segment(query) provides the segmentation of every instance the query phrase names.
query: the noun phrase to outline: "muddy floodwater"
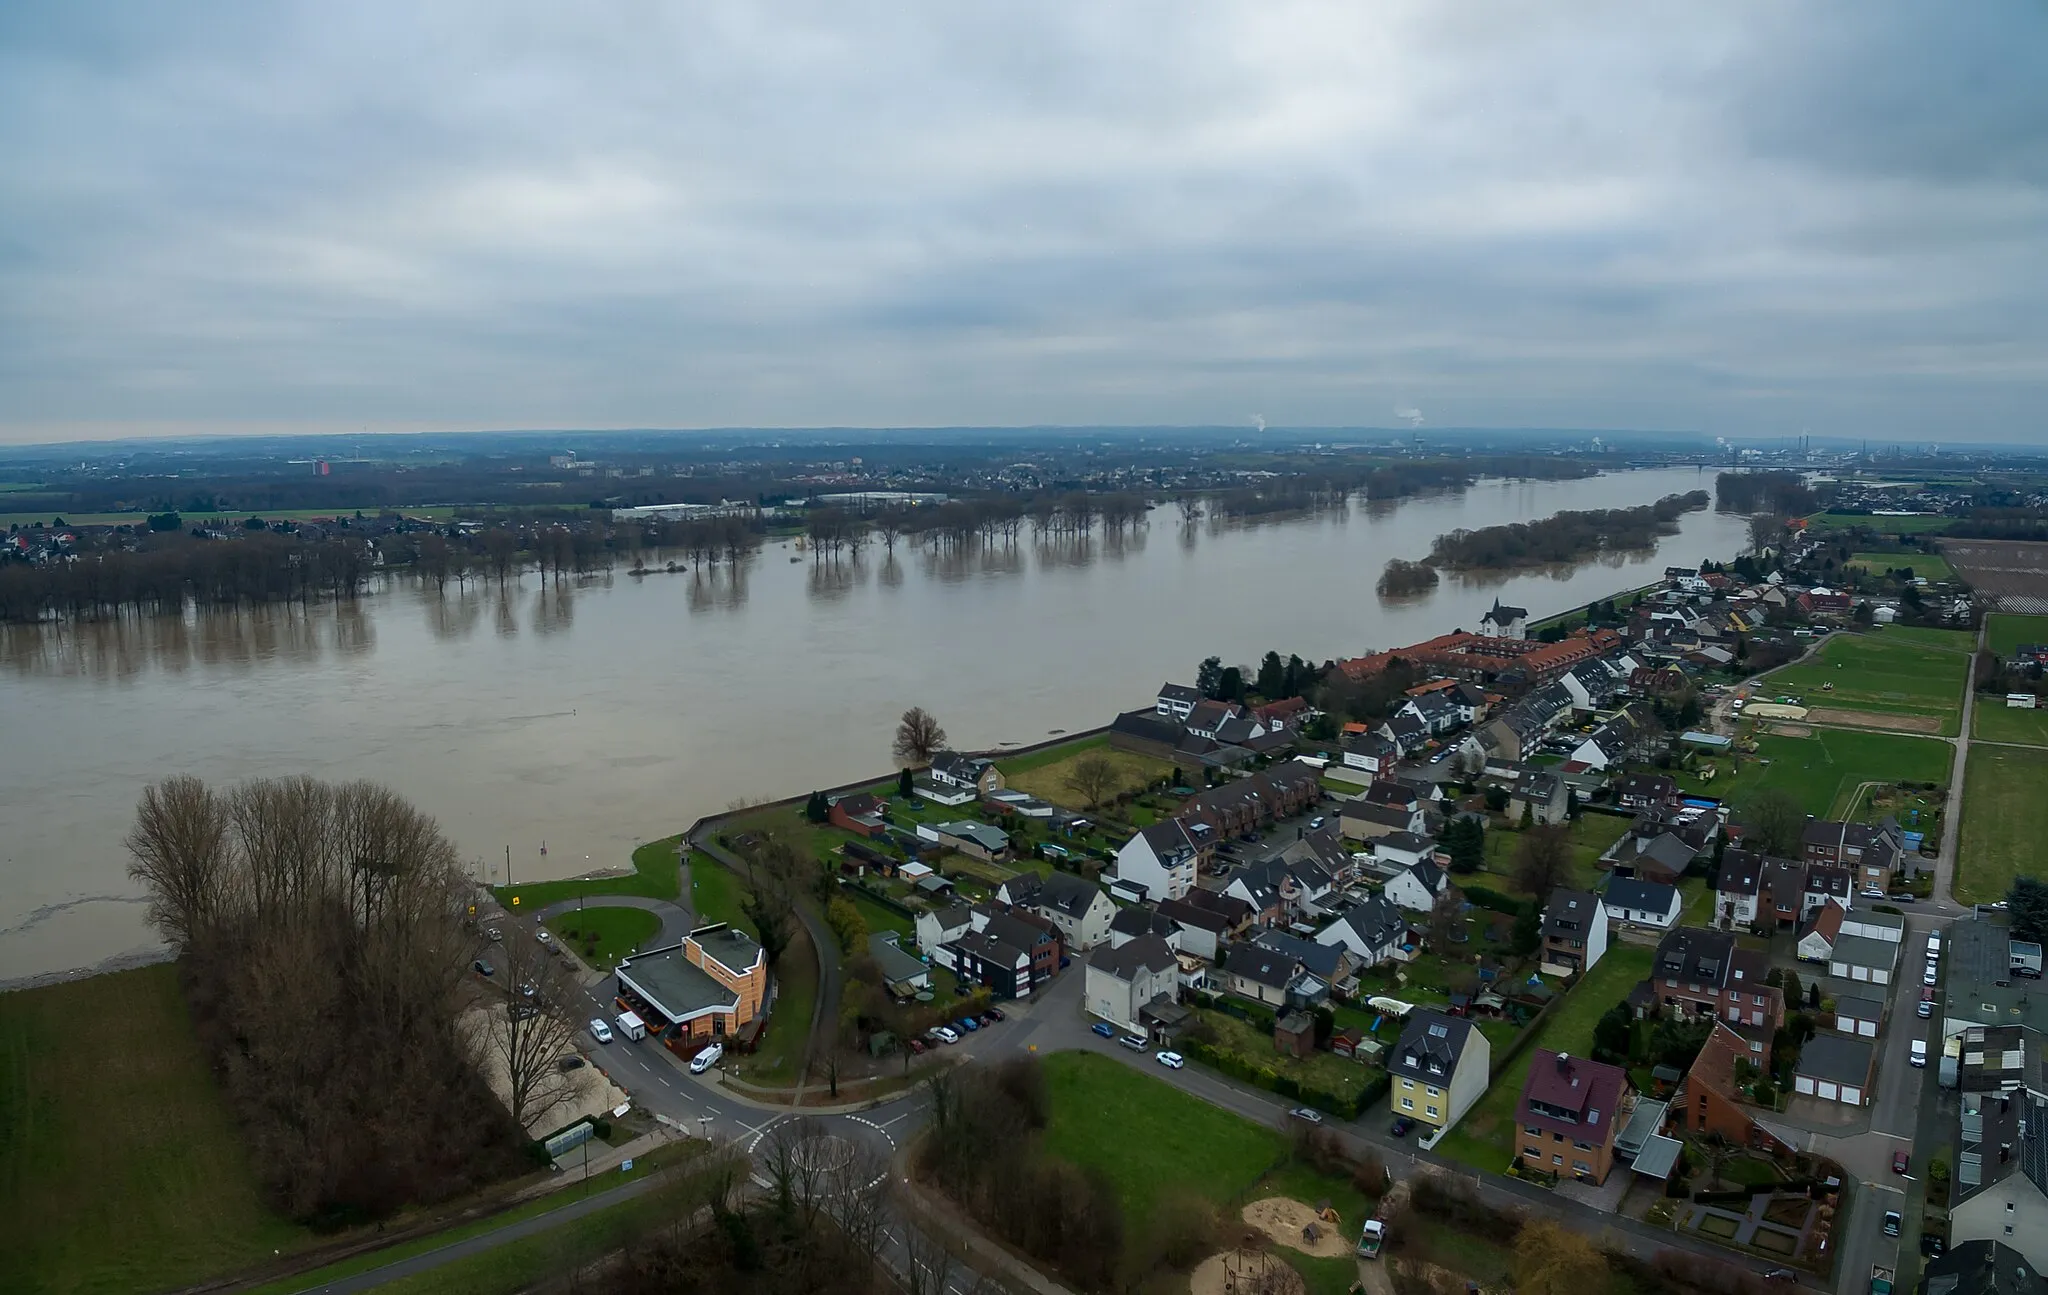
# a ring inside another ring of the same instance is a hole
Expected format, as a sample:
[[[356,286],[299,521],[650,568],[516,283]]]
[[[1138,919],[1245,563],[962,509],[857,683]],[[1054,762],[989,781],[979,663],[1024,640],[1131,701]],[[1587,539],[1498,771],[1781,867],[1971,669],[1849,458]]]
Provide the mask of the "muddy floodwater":
[[[1745,541],[1743,518],[1697,511],[1652,552],[1494,581],[1448,579],[1431,595],[1390,605],[1373,592],[1387,558],[1422,558],[1439,532],[1543,517],[1561,509],[1628,506],[1711,485],[1711,473],[1682,468],[1551,483],[1483,483],[1465,494],[1352,507],[1341,515],[1185,527],[1170,508],[1123,541],[1066,539],[939,554],[904,544],[826,565],[777,541],[734,570],[593,577],[573,584],[474,584],[442,593],[392,579],[351,605],[257,609],[93,624],[0,629],[0,729],[8,756],[0,801],[0,982],[145,955],[156,948],[120,844],[139,792],[148,781],[183,772],[220,782],[285,773],[388,782],[436,816],[485,878],[542,877],[624,865],[633,846],[742,799],[778,797],[885,771],[896,716],[915,703],[934,711],[957,746],[987,749],[1096,725],[1149,700],[1162,679],[1191,680],[1200,657],[1252,663],[1269,648],[1319,661],[1402,644],[1475,623],[1496,597],[1542,615],[1652,581],[1665,565],[1733,558]]]

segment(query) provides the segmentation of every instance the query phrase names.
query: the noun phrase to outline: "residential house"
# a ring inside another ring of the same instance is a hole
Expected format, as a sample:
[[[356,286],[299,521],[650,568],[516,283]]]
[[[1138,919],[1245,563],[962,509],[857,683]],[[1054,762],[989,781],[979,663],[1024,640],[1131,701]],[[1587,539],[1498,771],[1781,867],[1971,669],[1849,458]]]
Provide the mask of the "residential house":
[[[1891,984],[1900,945],[1853,935],[1840,935],[1833,943],[1828,962],[1830,974],[1846,980],[1882,985]]]
[[[959,902],[942,907],[935,907],[919,914],[915,919],[914,926],[918,947],[927,956],[933,956],[940,947],[952,942],[972,930],[972,909],[966,902]]]
[[[1351,952],[1359,968],[1369,968],[1390,961],[1406,961],[1412,948],[1410,921],[1400,908],[1383,897],[1377,895],[1339,913],[1333,921],[1316,934],[1315,940],[1321,944],[1342,946]]]
[[[1213,962],[1220,948],[1242,937],[1251,927],[1254,917],[1253,908],[1244,899],[1198,888],[1181,899],[1161,901],[1159,913],[1176,923],[1179,938],[1171,942],[1182,951]]]
[[[1005,783],[1004,777],[993,761],[985,757],[969,756],[948,750],[934,754],[928,772],[931,781],[940,785],[969,791],[978,796],[1003,787]]]
[[[1213,832],[1207,823],[1177,818],[1162,820],[1140,830],[1119,848],[1113,870],[1113,879],[1137,890],[1152,901],[1185,897],[1194,887],[1200,870],[1210,856]]]
[[[1292,759],[1250,776],[1225,782],[1189,797],[1176,812],[1176,818],[1207,823],[1219,838],[1242,835],[1316,803],[1323,795],[1317,769]]]
[[[1392,832],[1374,839],[1370,846],[1373,859],[1382,871],[1404,869],[1426,860],[1435,860],[1438,850],[1433,839],[1422,834],[1409,832]]]
[[[1426,1125],[1425,1136],[1434,1136],[1453,1126],[1486,1090],[1489,1078],[1490,1050],[1486,1038],[1471,1021],[1424,1008],[1411,1011],[1397,1044],[1383,1059],[1391,1080],[1389,1103],[1392,1114],[1407,1117]]]
[[[1351,840],[1368,841],[1396,833],[1425,834],[1429,819],[1419,800],[1407,808],[1358,799],[1345,802],[1341,810],[1339,824],[1342,835]]]
[[[888,827],[885,803],[875,796],[863,793],[833,797],[829,802],[828,821],[831,825],[863,837],[871,837],[886,834]]]
[[[1243,714],[1244,708],[1238,703],[1216,700],[1204,700],[1195,704],[1185,721],[1186,730],[1195,736],[1213,740],[1217,738],[1217,731],[1224,723]]]
[[[881,972],[885,983],[894,986],[901,986],[916,990],[931,989],[930,967],[925,961],[900,947],[898,931],[885,931],[871,934],[868,940],[869,954]]]
[[[1738,1060],[1761,1066],[1759,1045],[1718,1021],[1680,1084],[1667,1113],[1683,1132],[1699,1138],[1717,1132],[1735,1146],[1774,1151],[1785,1145],[1755,1121],[1742,1099],[1734,1074]]]
[[[1361,733],[1345,737],[1340,744],[1341,762],[1345,767],[1363,771],[1374,776],[1389,772],[1400,757],[1400,750],[1385,737],[1376,733]]]
[[[1632,877],[1668,885],[1675,884],[1700,856],[1700,852],[1675,832],[1664,831],[1651,835],[1626,834],[1601,855],[1601,861],[1617,877]]]
[[[1005,862],[1012,856],[1009,835],[999,828],[972,820],[954,820],[933,824],[920,823],[916,830],[919,835],[944,847],[986,862]]]
[[[1383,889],[1383,897],[1404,909],[1425,913],[1433,909],[1438,897],[1451,886],[1448,875],[1431,860],[1424,860],[1416,863],[1389,880]]]
[[[1034,987],[1048,982],[1058,975],[1066,952],[1064,941],[1055,925],[1040,913],[1024,908],[1009,907],[994,902],[975,906],[973,930],[993,936],[1012,948],[1023,950],[1030,958],[1030,979]]]
[[[1843,993],[1834,998],[1833,1029],[1846,1035],[1870,1039],[1878,1036],[1883,1018],[1884,1005],[1881,999],[1873,997],[1861,997]]]
[[[1546,974],[1571,975],[1590,970],[1605,953],[1608,940],[1608,915],[1600,898],[1590,893],[1561,887],[1552,891],[1542,913],[1541,934],[1541,968]]]
[[[1029,906],[1055,924],[1067,949],[1086,952],[1107,939],[1109,925],[1116,912],[1116,905],[1100,886],[1070,874],[1055,872],[1046,877]]]
[[[2043,1276],[2044,1269],[2023,1251],[2007,1241],[1986,1239],[1958,1242],[1954,1238],[1944,1253],[1925,1262],[1919,1295],[2048,1295],[2048,1279]]]
[[[1637,772],[1626,774],[1616,786],[1616,804],[1621,808],[1633,811],[1668,808],[1678,804],[1679,792],[1675,780],[1667,775]]]
[[[1753,1054],[1762,1055],[1774,1032],[1783,1025],[1785,1006],[1781,988],[1765,983],[1770,963],[1763,953],[1738,947],[1734,933],[1681,926],[1665,935],[1657,950],[1647,994],[1631,996],[1641,1017],[1660,1010],[1688,1019],[1712,1019],[1737,1028],[1746,1039]]]
[[[1843,921],[1848,911],[1837,903],[1829,902],[1821,907],[1800,932],[1795,947],[1795,955],[1802,960],[1826,964],[1830,962],[1836,941],[1840,938]]]
[[[1950,1256],[1971,1243],[2009,1247],[2025,1259],[2024,1269],[2048,1273],[2048,1188],[2048,1097],[2027,1086],[2008,1092],[1963,1090],[1959,1096],[1958,1148],[1948,1209]],[[1933,1290],[1932,1264],[1928,1286]]]
[[[1155,1003],[1175,1003],[1178,998],[1178,962],[1172,948],[1160,936],[1148,935],[1115,947],[1105,946],[1096,949],[1088,960],[1084,987],[1087,1012],[1128,1032],[1147,1033],[1140,1021],[1142,1010]]]
[[[1261,948],[1292,959],[1306,975],[1291,988],[1296,1001],[1312,1004],[1322,1002],[1332,990],[1348,995],[1355,986],[1358,965],[1348,948],[1340,944],[1329,944],[1307,939],[1283,931],[1269,930],[1254,935],[1252,943]]]
[[[1851,1106],[1868,1105],[1871,1098],[1875,1049],[1871,1042],[1834,1033],[1820,1033],[1807,1040],[1794,1067],[1794,1088],[1797,1093]]]
[[[1645,739],[1647,725],[1641,703],[1631,703],[1579,741],[1568,758],[1598,770],[1603,770],[1623,762]]]
[[[1411,714],[1397,713],[1381,724],[1377,731],[1397,748],[1404,758],[1414,756],[1427,746],[1431,735],[1428,727],[1422,720]]]
[[[1320,863],[1310,858],[1289,859],[1283,854],[1255,864],[1244,865],[1235,872],[1223,893],[1243,900],[1251,905],[1261,925],[1283,924],[1296,918],[1311,919],[1320,916],[1334,889],[1334,880]]]
[[[1179,718],[1152,710],[1119,713],[1109,726],[1108,741],[1111,748],[1163,761],[1176,762],[1180,757],[1182,744],[1188,737]]]
[[[1203,701],[1202,694],[1194,687],[1169,682],[1161,685],[1157,693],[1156,713],[1167,716],[1184,723],[1194,707]]]
[[[1170,946],[1174,946],[1178,936],[1178,927],[1171,918],[1161,914],[1155,909],[1140,905],[1132,905],[1118,910],[1110,922],[1108,940],[1112,947],[1119,947],[1133,939],[1149,935],[1157,935],[1166,940]]]
[[[1251,943],[1240,943],[1229,946],[1225,952],[1221,969],[1226,992],[1276,1008],[1288,1006],[1289,993],[1301,975],[1300,963],[1290,954]]]
[[[1006,1000],[1027,997],[1033,989],[1032,956],[1029,951],[1008,942],[988,931],[970,931],[941,950],[935,961],[953,970],[963,982],[986,986],[994,998]]]
[[[1596,1184],[1603,1183],[1614,1164],[1614,1142],[1626,1120],[1630,1088],[1623,1069],[1544,1048],[1535,1048],[1516,1113],[1518,1159],[1525,1168]]]
[[[1888,891],[1905,859],[1902,832],[1895,821],[1888,820],[1878,824],[1853,823],[1834,821],[1812,821],[1807,824],[1802,837],[1804,856],[1808,862],[1840,866],[1853,870],[1860,888]]]
[[[1320,905],[1327,896],[1327,889],[1315,886],[1314,879],[1318,874],[1325,878],[1330,886],[1345,885],[1356,879],[1359,871],[1357,863],[1335,828],[1326,826],[1320,829],[1302,832],[1298,839],[1281,850],[1277,857],[1292,867],[1298,867],[1297,880],[1311,888],[1310,902]]]
[[[1494,606],[1480,619],[1478,631],[1482,637],[1504,639],[1523,639],[1526,635],[1528,612],[1523,608],[1507,606],[1496,600]]]
[[[1732,848],[1726,851],[1714,879],[1716,925],[1723,927],[1738,926],[1746,929],[1758,921],[1759,902],[1766,857],[1749,851]]]
[[[1507,810],[1509,820],[1520,821],[1525,815],[1535,824],[1550,826],[1565,822],[1569,819],[1570,793],[1565,781],[1556,774],[1548,771],[1532,769],[1522,775],[1511,790]]]
[[[1421,724],[1426,734],[1433,737],[1442,737],[1466,723],[1464,710],[1452,699],[1441,692],[1429,692],[1416,696],[1412,696],[1395,712],[1396,716],[1411,717]]]
[[[1639,928],[1669,931],[1677,925],[1682,909],[1683,899],[1680,891],[1671,885],[1626,877],[1612,877],[1606,886],[1603,903],[1608,916],[1612,921]]]

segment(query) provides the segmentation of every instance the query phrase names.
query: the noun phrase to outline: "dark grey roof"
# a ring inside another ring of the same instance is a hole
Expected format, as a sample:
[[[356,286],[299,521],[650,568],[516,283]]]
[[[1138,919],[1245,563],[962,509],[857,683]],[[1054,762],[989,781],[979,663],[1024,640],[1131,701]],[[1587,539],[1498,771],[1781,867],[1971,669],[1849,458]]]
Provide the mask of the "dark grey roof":
[[[1143,828],[1138,833],[1162,864],[1170,866],[1192,857],[1197,851],[1179,819],[1166,819]]]
[[[1086,880],[1063,873],[1056,872],[1046,877],[1035,901],[1036,906],[1054,908],[1075,918],[1083,915],[1102,892],[1099,886]]]
[[[1171,935],[1176,929],[1174,922],[1169,918],[1150,908],[1134,905],[1119,910],[1113,918],[1109,928],[1112,933],[1133,936],[1140,936],[1148,934]]]
[[[1862,936],[1842,935],[1833,942],[1829,961],[1838,961],[1849,965],[1890,970],[1896,963],[1899,944]]]
[[[1194,687],[1170,682],[1161,685],[1156,695],[1161,699],[1182,702],[1192,705],[1203,700],[1202,694]]]
[[[1349,926],[1368,948],[1377,949],[1400,939],[1409,928],[1408,920],[1400,908],[1379,894],[1344,911],[1336,920]]]
[[[1090,967],[1129,982],[1141,971],[1160,973],[1177,967],[1178,963],[1174,952],[1161,936],[1148,934],[1133,939],[1114,949],[1106,943],[1097,947],[1090,958]]]
[[[1349,951],[1341,946],[1325,945],[1284,932],[1271,930],[1258,933],[1252,943],[1290,958],[1327,983],[1336,978],[1339,963],[1349,957]]]
[[[1409,866],[1407,870],[1431,895],[1439,894],[1446,879],[1446,875],[1442,869],[1435,864],[1433,858],[1424,858]]]
[[[1030,951],[1041,943],[1058,938],[1052,932],[1012,913],[996,913],[989,916],[983,927],[984,932],[1014,947]]]
[[[1412,852],[1421,851],[1425,852],[1433,850],[1433,839],[1422,834],[1405,831],[1397,831],[1380,836],[1374,843],[1376,847],[1382,846]]]
[[[1723,985],[1737,945],[1735,935],[1731,932],[1709,930],[1696,927],[1679,927],[1667,933],[1659,943],[1654,963],[1653,978]]]
[[[1564,888],[1552,890],[1543,912],[1543,935],[1565,938],[1582,938],[1595,922],[1604,921],[1604,912],[1600,899],[1591,893]]]
[[[1252,907],[1240,898],[1197,888],[1181,899],[1162,901],[1158,910],[1177,922],[1216,932],[1221,932],[1249,919],[1253,912]]]
[[[1297,972],[1297,961],[1288,954],[1252,943],[1241,943],[1228,946],[1224,960],[1226,972],[1274,988],[1285,988],[1294,978]]]
[[[1410,830],[1414,820],[1414,811],[1392,805],[1353,800],[1345,803],[1341,813],[1342,818],[1370,822],[1404,831]]]
[[[1112,722],[1109,729],[1112,734],[1120,734],[1172,748],[1182,740],[1185,731],[1177,723],[1153,710],[1120,713]]]
[[[951,943],[954,948],[1000,966],[1014,969],[1020,961],[1029,962],[1030,952],[985,931],[967,933]]]
[[[1876,1021],[1881,1019],[1883,1010],[1882,1001],[1844,994],[1835,995],[1836,1014],[1858,1020]]]
[[[1675,888],[1668,885],[1631,878],[1614,877],[1609,880],[1605,890],[1606,902],[1613,907],[1645,911],[1670,912],[1672,898],[1678,894]]]
[[[1924,1265],[1923,1295],[2048,1295],[2048,1279],[2034,1269],[2025,1255],[2000,1241],[1988,1239],[1960,1242]]]
[[[1431,1083],[1446,1084],[1456,1068],[1457,1062],[1474,1031],[1471,1021],[1425,1009],[1418,1009],[1411,1014],[1396,1046],[1384,1056],[1388,1073]]]
[[[1722,893],[1753,896],[1757,895],[1766,860],[1764,856],[1739,849],[1730,849],[1725,852],[1714,882],[1715,891]]]
[[[619,964],[616,973],[619,982],[675,1023],[709,1011],[735,1009],[739,996],[686,958],[682,942],[639,955]]]
[[[1870,1080],[1873,1046],[1870,1041],[1837,1034],[1818,1033],[1805,1043],[1795,1067],[1795,1073],[1827,1081],[1865,1086]]]
[[[922,960],[899,946],[897,932],[890,931],[871,934],[868,943],[870,956],[874,958],[886,981],[909,980],[928,973],[928,968]]]

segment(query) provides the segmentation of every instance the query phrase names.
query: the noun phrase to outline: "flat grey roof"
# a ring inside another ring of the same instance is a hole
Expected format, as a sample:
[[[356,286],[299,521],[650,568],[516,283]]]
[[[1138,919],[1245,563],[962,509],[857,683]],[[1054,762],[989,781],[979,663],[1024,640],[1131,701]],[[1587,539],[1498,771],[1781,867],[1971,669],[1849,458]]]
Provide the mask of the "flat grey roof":
[[[1637,1103],[1625,1127],[1617,1137],[1615,1146],[1618,1153],[1625,1156],[1639,1155],[1650,1139],[1657,1136],[1668,1108],[1669,1103],[1650,1099],[1641,1099]]]
[[[761,946],[750,936],[734,927],[724,926],[715,928],[701,928],[692,932],[690,938],[695,941],[706,954],[737,974],[745,974],[761,959]]]
[[[1835,940],[1830,957],[1830,962],[1841,962],[1849,965],[1890,970],[1896,965],[1899,944],[1855,935],[1842,935]]]
[[[1635,1172],[1660,1180],[1667,1178],[1675,1166],[1682,1147],[1682,1142],[1661,1134],[1653,1134],[1631,1164]]]
[[[619,983],[659,1011],[672,1024],[678,1024],[711,1011],[735,1009],[739,996],[685,958],[681,943],[621,962],[616,973]]]

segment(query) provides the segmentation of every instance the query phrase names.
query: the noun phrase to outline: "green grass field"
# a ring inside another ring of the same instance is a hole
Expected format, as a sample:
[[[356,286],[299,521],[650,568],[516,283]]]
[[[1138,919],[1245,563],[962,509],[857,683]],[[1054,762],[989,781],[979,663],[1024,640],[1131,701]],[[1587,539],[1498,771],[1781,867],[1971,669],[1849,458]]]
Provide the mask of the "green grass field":
[[[2034,616],[2005,613],[1997,613],[1986,616],[1987,644],[1992,652],[2001,656],[2009,656],[2018,644],[2048,642],[2048,616]]]
[[[1987,746],[1972,746],[1969,757],[1954,888],[1956,897],[1967,904],[2001,900],[2017,875],[2042,875],[2043,843],[2048,834],[2048,749]]]
[[[0,994],[0,1211],[9,1221],[8,1240],[0,1246],[0,1291],[79,1295],[177,1288],[242,1269],[311,1244],[312,1234],[273,1213],[262,1199],[247,1153],[191,1027],[174,966],[166,964]]]
[[[1717,797],[1738,809],[1761,788],[1782,789],[1798,799],[1808,813],[1823,818],[1848,810],[1863,782],[1896,781],[1948,783],[1953,761],[1953,747],[1936,739],[1888,733],[1816,728],[1808,738],[1765,734],[1757,738],[1758,756],[1742,757],[1740,770],[1730,775],[1727,760],[1717,761],[1722,774],[1710,783],[1690,774],[1676,774],[1683,789]]]
[[[801,928],[778,964],[775,974],[779,988],[766,1033],[755,1053],[732,1055],[729,1062],[744,1079],[759,1084],[792,1084],[797,1081],[819,991],[818,960],[807,937]]]
[[[997,766],[1006,779],[1060,762],[1083,752],[1099,748],[1108,749],[1108,734],[1099,733],[1092,736],[1060,743],[1024,754],[997,759]]]
[[[1874,573],[1904,568],[1910,570],[1914,576],[1934,581],[1946,581],[1955,579],[1953,570],[1945,560],[1938,555],[1916,552],[1884,553],[1853,553],[1849,564],[1863,567]]]
[[[1896,633],[1888,630],[1870,634],[1842,634],[1830,638],[1815,658],[1782,668],[1761,679],[1760,686],[1769,695],[1797,695],[1805,706],[1929,717],[1939,722],[1941,732],[1953,735],[1959,722],[1962,691],[1968,675],[1971,638],[1966,632],[1921,630]]]
[[[1862,526],[1881,534],[1899,535],[1918,534],[1943,530],[1955,519],[1942,515],[1874,516],[1870,515],[1840,515],[1820,513],[1806,519],[1811,527],[1830,529],[1846,529]]]
[[[1986,695],[1978,698],[1973,714],[1973,737],[1984,741],[2048,747],[2048,709],[2016,709],[2005,706],[2001,698]]]
[[[1278,1131],[1260,1127],[1108,1057],[1071,1051],[1048,1056],[1044,1061],[1051,1098],[1051,1118],[1045,1133],[1045,1150],[1075,1164],[1100,1169],[1117,1188],[1125,1207],[1128,1231],[1139,1230],[1165,1193],[1186,1190],[1220,1204],[1247,1190],[1287,1154],[1288,1142]]]
[[[1075,811],[1087,811],[1086,798],[1067,785],[1068,776],[1083,757],[1097,755],[1110,761],[1117,773],[1116,784],[1105,800],[1125,790],[1138,790],[1154,784],[1171,773],[1173,766],[1166,762],[1111,748],[1104,743],[1073,752],[1056,761],[1005,774],[1007,786]]]
[[[635,872],[623,876],[583,880],[542,881],[495,887],[494,892],[502,902],[510,906],[516,896],[519,907],[530,910],[581,896],[605,894],[628,894],[660,899],[677,899],[680,889],[678,835],[641,845],[633,851],[631,859]]]
[[[690,906],[701,922],[723,922],[756,935],[756,929],[746,919],[740,905],[746,891],[739,877],[724,866],[700,851],[692,851],[690,865],[692,891]]]
[[[660,930],[660,918],[643,909],[601,906],[562,914],[544,925],[587,962],[603,970],[610,971],[620,958],[630,955]]]
[[[10,526],[52,525],[59,516],[68,526],[95,526],[144,525],[148,514],[143,512],[38,512],[34,513],[0,513],[0,531]],[[251,516],[267,520],[321,520],[354,515],[357,510],[350,509],[285,509],[213,513],[180,513],[186,527],[209,521],[224,519],[238,524]],[[418,519],[447,520],[455,516],[455,507],[445,506],[409,506],[387,509],[372,506],[360,510],[368,517],[388,510]]]
[[[1649,974],[1656,953],[1652,948],[1612,942],[1598,964],[1571,990],[1563,1004],[1543,1026],[1540,1037],[1495,1078],[1486,1093],[1436,1147],[1439,1152],[1472,1168],[1493,1174],[1503,1171],[1513,1156],[1514,1116],[1537,1045],[1582,1056],[1591,1053],[1594,1030],[1599,1018]]]
[[[1603,875],[1598,863],[1599,856],[1626,832],[1632,820],[1628,817],[1599,813],[1582,813],[1579,819],[1571,824],[1569,834],[1573,860],[1573,884],[1585,888],[1596,882]],[[1522,894],[1513,879],[1516,857],[1523,835],[1517,828],[1488,828],[1483,871],[1473,877],[1476,882],[1507,893]]]

